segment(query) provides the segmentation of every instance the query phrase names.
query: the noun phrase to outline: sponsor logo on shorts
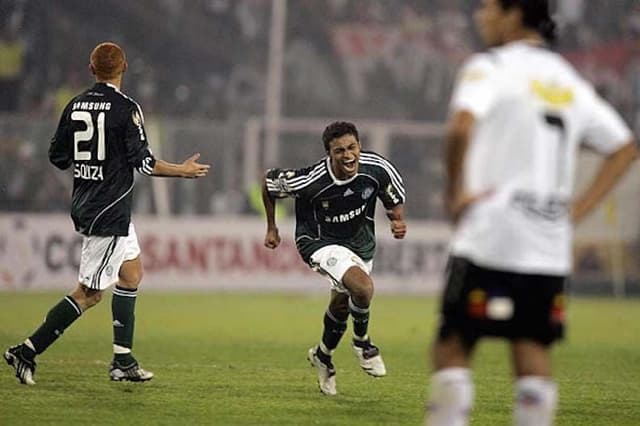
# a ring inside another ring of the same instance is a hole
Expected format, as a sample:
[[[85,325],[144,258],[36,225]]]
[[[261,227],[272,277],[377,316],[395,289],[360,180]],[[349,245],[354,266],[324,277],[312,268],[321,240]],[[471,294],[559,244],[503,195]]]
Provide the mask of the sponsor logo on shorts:
[[[331,267],[336,265],[337,263],[337,258],[333,257],[330,257],[327,261],[327,265]]]
[[[484,318],[486,315],[486,294],[483,290],[479,289],[474,289],[469,293],[468,298],[468,303],[467,308],[469,316],[475,318]]]
[[[514,307],[513,300],[508,297],[494,297],[490,298],[487,304],[487,318],[494,320],[508,320],[512,318],[514,311]]]
[[[111,277],[113,273],[113,267],[110,265],[106,267],[105,272],[107,276]]]
[[[551,311],[551,322],[558,324],[563,324],[565,320],[565,308],[564,295],[559,294],[554,297],[552,306]]]

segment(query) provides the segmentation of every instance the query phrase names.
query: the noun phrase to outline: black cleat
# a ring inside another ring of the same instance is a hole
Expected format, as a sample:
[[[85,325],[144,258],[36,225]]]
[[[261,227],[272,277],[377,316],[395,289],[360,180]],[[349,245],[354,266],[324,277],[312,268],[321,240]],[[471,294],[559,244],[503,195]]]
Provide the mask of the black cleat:
[[[142,369],[137,362],[124,367],[114,360],[111,364],[109,372],[110,379],[113,381],[121,381],[144,382],[152,379],[154,375],[152,372]]]
[[[35,385],[34,377],[36,368],[36,363],[34,357],[26,355],[25,352],[29,350],[22,344],[20,344],[9,348],[4,354],[4,358],[8,365],[14,368],[16,377],[20,380],[20,383],[28,385]]]
[[[363,371],[368,374],[374,377],[382,377],[386,375],[386,368],[381,356],[379,348],[372,344],[370,340],[360,341],[354,339],[352,345],[355,354]]]

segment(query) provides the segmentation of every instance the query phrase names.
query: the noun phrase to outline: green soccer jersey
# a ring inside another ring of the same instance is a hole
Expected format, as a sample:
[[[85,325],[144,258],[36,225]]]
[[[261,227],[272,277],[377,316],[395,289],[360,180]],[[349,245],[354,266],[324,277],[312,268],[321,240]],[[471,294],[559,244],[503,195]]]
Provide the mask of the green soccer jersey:
[[[338,180],[332,173],[329,156],[311,166],[299,169],[271,169],[267,172],[266,183],[269,194],[277,198],[295,197],[296,223],[296,245],[301,256],[308,264],[311,255],[322,247],[335,244],[347,247],[365,261],[372,259],[375,251],[375,228],[374,223],[376,200],[380,199],[387,210],[405,202],[405,191],[401,176],[390,162],[374,152],[361,151],[358,174],[347,180]]]

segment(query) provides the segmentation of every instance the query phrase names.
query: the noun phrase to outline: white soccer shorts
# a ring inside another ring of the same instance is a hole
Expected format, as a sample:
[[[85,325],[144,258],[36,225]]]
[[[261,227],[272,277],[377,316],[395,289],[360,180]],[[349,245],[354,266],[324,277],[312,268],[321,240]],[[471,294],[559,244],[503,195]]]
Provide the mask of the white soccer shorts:
[[[118,281],[119,271],[121,266],[124,261],[133,260],[139,256],[140,250],[134,225],[130,223],[128,232],[128,236],[113,236],[109,237],[91,236],[83,238],[79,274],[79,282],[90,289],[99,290],[104,290]]]
[[[356,266],[363,270],[365,273],[370,274],[373,267],[373,260],[365,261],[347,248],[339,245],[330,245],[321,248],[314,252],[310,258],[312,269],[322,275],[330,281],[333,289],[341,293],[349,293],[342,283],[342,279],[347,270],[352,266]]]

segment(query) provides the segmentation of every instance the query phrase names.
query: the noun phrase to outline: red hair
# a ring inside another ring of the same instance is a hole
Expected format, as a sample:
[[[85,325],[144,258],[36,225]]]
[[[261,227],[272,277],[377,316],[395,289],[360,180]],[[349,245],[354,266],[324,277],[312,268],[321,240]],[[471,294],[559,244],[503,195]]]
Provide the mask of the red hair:
[[[110,80],[116,77],[124,71],[126,67],[126,60],[124,52],[117,44],[110,42],[104,42],[97,45],[92,52],[90,56],[90,66],[92,71],[99,80]]]

